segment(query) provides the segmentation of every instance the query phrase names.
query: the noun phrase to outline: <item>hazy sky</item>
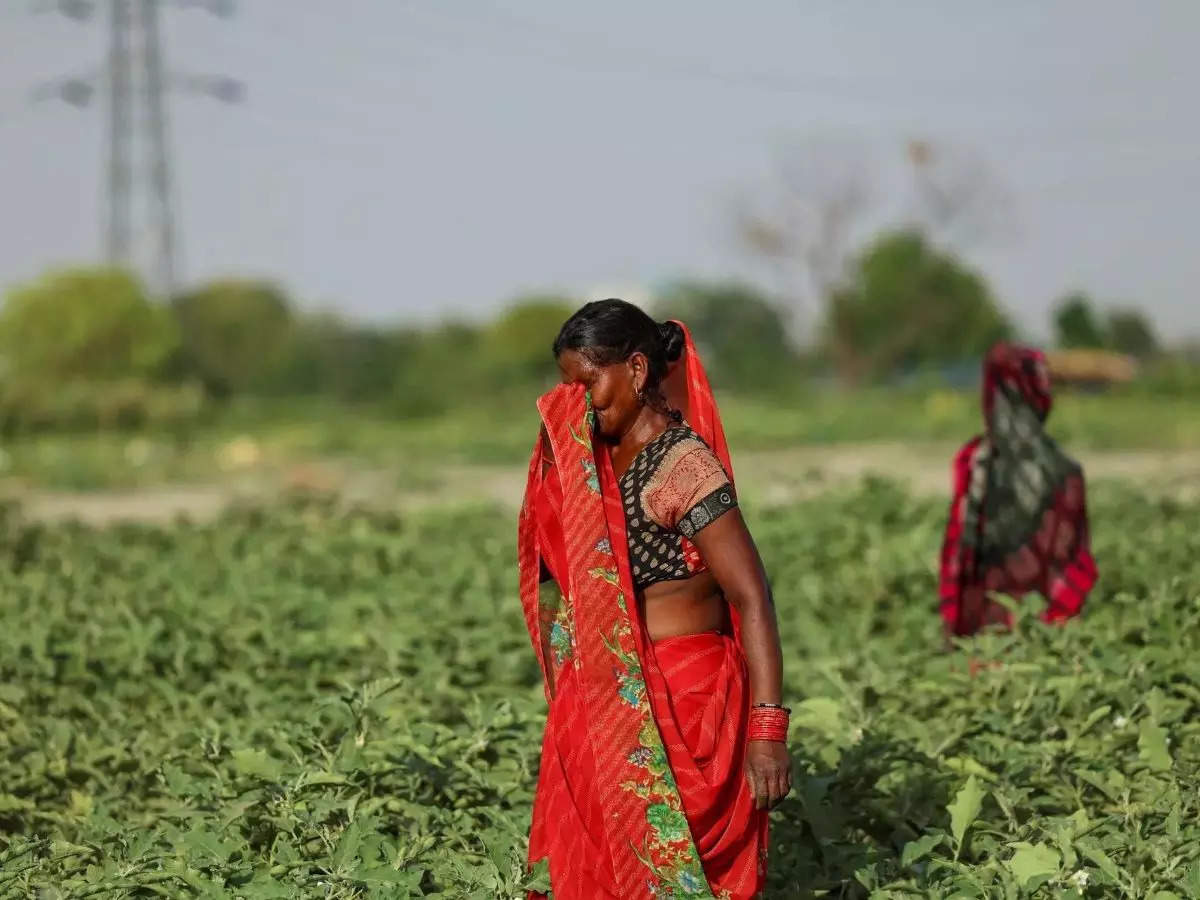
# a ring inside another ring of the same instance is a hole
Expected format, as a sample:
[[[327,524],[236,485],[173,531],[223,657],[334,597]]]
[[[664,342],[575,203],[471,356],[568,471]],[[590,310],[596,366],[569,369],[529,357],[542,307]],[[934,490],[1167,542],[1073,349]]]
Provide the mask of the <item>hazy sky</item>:
[[[1163,332],[1200,334],[1200,256],[1194,224],[1200,207],[1200,52],[1200,1],[1012,0],[1008,2],[819,0],[733,3],[629,0],[592,4],[529,0],[242,0],[236,18],[222,21],[196,9],[165,11],[168,64],[179,71],[228,73],[247,81],[247,103],[227,107],[194,96],[174,99],[171,122],[186,279],[245,273],[280,279],[301,301],[374,318],[410,318],[482,311],[523,290],[650,287],[677,276],[762,275],[738,244],[729,213],[735,197],[765,185],[773,152],[819,139],[861,151],[885,169],[902,163],[906,138],[921,136],[984,157],[1014,198],[1013,227],[998,241],[969,251],[1025,326],[1040,332],[1055,296],[1081,286],[1104,301],[1134,301],[1150,309]],[[0,0],[0,286],[17,282],[53,263],[95,259],[100,251],[103,107],[27,106],[29,86],[58,74],[91,71],[104,59],[105,24],[28,13],[28,0]],[[895,177],[883,176],[881,205],[895,199]]]

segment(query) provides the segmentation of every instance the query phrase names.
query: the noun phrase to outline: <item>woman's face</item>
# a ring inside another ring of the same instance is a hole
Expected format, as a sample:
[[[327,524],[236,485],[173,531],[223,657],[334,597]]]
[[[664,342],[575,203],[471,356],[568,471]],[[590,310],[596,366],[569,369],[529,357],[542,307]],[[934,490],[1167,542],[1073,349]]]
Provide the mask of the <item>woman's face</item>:
[[[619,439],[636,420],[644,404],[637,397],[648,375],[648,361],[642,353],[634,353],[627,361],[603,366],[595,364],[579,351],[565,350],[557,357],[562,383],[581,383],[590,393],[596,419],[595,428],[597,436],[612,441]]]

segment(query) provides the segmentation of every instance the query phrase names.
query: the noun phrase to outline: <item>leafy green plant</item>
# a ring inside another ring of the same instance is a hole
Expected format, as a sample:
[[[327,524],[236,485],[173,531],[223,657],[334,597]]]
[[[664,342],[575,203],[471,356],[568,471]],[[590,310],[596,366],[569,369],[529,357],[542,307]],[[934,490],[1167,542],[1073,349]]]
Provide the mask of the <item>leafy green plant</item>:
[[[216,523],[92,529],[28,524],[9,511],[0,516],[0,784],[0,898],[164,897],[261,898],[511,898],[547,881],[546,871],[525,872],[524,851],[545,709],[537,669],[517,604],[512,515],[485,507],[401,517],[306,503],[232,511]],[[1022,603],[1016,634],[983,636],[944,654],[934,612],[935,556],[945,509],[878,480],[787,509],[747,510],[773,580],[786,654],[786,690],[792,704],[796,793],[774,814],[769,897],[1192,897],[1200,894],[1200,674],[1200,539],[1196,505],[1148,500],[1131,490],[1103,485],[1090,500],[1102,580],[1082,619],[1061,628],[1043,627]]]

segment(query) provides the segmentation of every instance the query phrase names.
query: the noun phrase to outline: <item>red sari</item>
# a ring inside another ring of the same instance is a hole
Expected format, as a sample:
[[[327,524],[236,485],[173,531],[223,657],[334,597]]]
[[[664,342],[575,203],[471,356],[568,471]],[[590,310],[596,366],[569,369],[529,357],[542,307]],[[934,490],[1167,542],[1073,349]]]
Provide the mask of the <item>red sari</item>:
[[[1038,351],[1001,343],[990,351],[984,363],[983,403],[986,433],[967,442],[954,459],[954,494],[941,557],[940,599],[942,616],[948,633],[968,636],[989,625],[1010,626],[1009,610],[989,597],[992,592],[1018,597],[1035,590],[1049,601],[1042,617],[1047,622],[1063,621],[1078,614],[1098,575],[1090,546],[1083,471],[1079,464],[1065,454],[1043,429],[1051,404],[1050,380],[1044,355]]]
[[[750,691],[736,618],[732,637],[713,632],[650,642],[639,615],[628,558],[624,514],[608,451],[592,446],[591,411],[582,387],[564,384],[538,402],[554,461],[548,469],[541,440],[535,445],[519,527],[521,594],[526,623],[544,675],[549,707],[530,836],[529,865],[547,860],[555,900],[727,898],[745,900],[759,895],[765,874],[767,816],[755,807],[743,770]],[[708,382],[689,335],[685,346],[689,418],[732,476],[726,442]],[[542,603],[538,586],[544,564],[564,595],[558,603]]]

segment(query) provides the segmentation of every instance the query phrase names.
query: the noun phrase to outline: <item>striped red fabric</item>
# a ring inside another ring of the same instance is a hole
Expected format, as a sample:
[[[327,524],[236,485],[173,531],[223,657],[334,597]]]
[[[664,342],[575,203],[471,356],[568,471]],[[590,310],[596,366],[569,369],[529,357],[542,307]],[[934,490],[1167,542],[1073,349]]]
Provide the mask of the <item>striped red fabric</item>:
[[[689,826],[710,884],[733,898],[751,898],[757,895],[764,881],[767,844],[767,813],[754,809],[754,800],[744,773],[750,695],[744,658],[736,642],[729,636],[711,632],[668,639],[654,643],[648,650],[647,675],[651,701],[682,798]]]
[[[743,770],[749,700],[744,658],[738,639],[708,633],[651,646],[640,620],[628,564],[624,514],[607,451],[593,452],[586,400],[579,386],[560,386],[538,401],[555,462],[543,475],[542,442],[535,447],[519,524],[520,583],[526,623],[546,680],[550,702],[530,835],[529,864],[547,860],[555,900],[680,897],[749,900],[761,891],[766,857],[767,816],[755,808]],[[703,369],[696,363],[702,391],[688,398],[692,415],[701,415],[705,432],[692,423],[728,467],[728,451]],[[565,594],[563,608],[549,615],[540,601],[538,582],[543,562]]]

